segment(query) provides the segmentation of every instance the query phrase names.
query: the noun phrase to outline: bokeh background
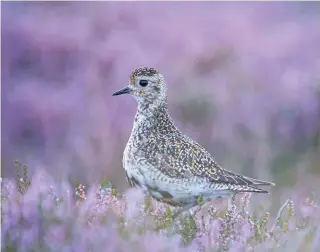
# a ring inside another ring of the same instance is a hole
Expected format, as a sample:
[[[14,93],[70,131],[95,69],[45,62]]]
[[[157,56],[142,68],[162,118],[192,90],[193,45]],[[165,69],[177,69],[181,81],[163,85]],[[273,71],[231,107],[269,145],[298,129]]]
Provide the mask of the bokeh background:
[[[2,7],[1,34],[2,130],[1,134],[2,148],[1,159],[2,177],[14,177],[13,160],[18,159],[29,166],[30,172],[45,169],[58,179],[67,179],[73,183],[91,184],[100,181],[104,175],[120,190],[128,188],[122,168],[122,153],[130,134],[136,107],[136,101],[130,96],[112,97],[113,92],[127,85],[129,76],[134,69],[141,66],[155,67],[164,75],[168,86],[170,112],[181,130],[192,137],[209,150],[224,168],[262,179],[275,181],[274,195],[280,189],[284,192],[292,188],[315,189],[320,180],[320,3],[291,3],[145,2],[3,2]]]

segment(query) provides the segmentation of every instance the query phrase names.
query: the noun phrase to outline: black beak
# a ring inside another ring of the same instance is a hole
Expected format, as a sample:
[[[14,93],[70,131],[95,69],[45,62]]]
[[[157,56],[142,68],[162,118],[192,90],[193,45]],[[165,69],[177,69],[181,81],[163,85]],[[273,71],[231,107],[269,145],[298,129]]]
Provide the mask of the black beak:
[[[125,87],[127,88],[124,88],[112,94],[112,96],[115,96],[123,94],[127,94],[131,92],[132,91],[129,87]]]

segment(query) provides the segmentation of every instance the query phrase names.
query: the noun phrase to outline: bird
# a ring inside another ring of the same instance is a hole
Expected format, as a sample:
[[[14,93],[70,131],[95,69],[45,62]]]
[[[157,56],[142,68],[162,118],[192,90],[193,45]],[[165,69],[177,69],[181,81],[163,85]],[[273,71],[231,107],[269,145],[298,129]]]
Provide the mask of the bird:
[[[199,197],[204,202],[233,196],[240,193],[270,193],[258,187],[263,186],[274,186],[274,183],[256,179],[223,169],[214,159],[212,155],[197,142],[184,134],[177,128],[168,111],[167,92],[167,86],[163,75],[153,68],[149,67],[140,67],[133,71],[130,77],[128,86],[112,94],[114,96],[126,94],[132,95],[136,100],[138,105],[131,134],[124,150],[122,161],[128,183],[132,187],[137,187],[141,188],[157,200],[175,207],[181,207],[180,213],[190,209],[199,204]]]

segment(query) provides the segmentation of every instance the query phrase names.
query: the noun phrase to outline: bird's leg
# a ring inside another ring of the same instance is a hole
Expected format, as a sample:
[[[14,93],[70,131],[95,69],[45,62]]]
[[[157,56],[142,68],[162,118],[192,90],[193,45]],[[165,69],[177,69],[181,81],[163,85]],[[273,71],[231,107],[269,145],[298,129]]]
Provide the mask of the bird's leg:
[[[173,213],[172,218],[173,220],[177,217],[182,213],[188,210],[189,210],[197,204],[195,203],[190,203],[177,210]],[[190,216],[190,211],[189,214]]]
[[[189,210],[189,215],[194,218],[197,214],[200,210],[201,212],[201,209],[202,207],[198,205],[196,205],[196,208],[195,206],[194,211],[191,207]]]
[[[204,202],[202,194],[200,194],[196,199],[196,200],[184,206],[180,209],[176,211],[173,215],[173,219],[175,219],[177,216],[186,211],[189,210],[195,206],[199,206],[199,210],[198,208],[193,214],[189,212],[188,216],[194,217],[204,204],[206,202]]]

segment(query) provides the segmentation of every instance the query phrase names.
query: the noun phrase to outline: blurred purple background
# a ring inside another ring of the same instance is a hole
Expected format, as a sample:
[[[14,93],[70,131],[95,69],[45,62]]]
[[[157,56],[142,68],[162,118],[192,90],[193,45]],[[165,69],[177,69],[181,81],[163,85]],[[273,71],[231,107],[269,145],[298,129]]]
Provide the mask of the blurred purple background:
[[[319,159],[320,99],[320,3],[279,3],[157,2],[3,2],[2,7],[2,152],[2,176],[14,176],[13,161],[17,159],[27,164],[32,172],[42,167],[58,178],[68,178],[71,182],[92,183],[101,180],[102,176],[107,176],[117,188],[127,188],[122,167],[122,153],[131,131],[136,104],[132,96],[112,97],[113,92],[127,85],[129,76],[134,69],[141,66],[155,67],[165,76],[169,91],[169,108],[176,123],[182,131],[191,136],[211,152],[219,163],[225,168],[259,178],[273,180],[280,186],[294,186],[299,182],[307,185],[311,176],[320,175]]]

